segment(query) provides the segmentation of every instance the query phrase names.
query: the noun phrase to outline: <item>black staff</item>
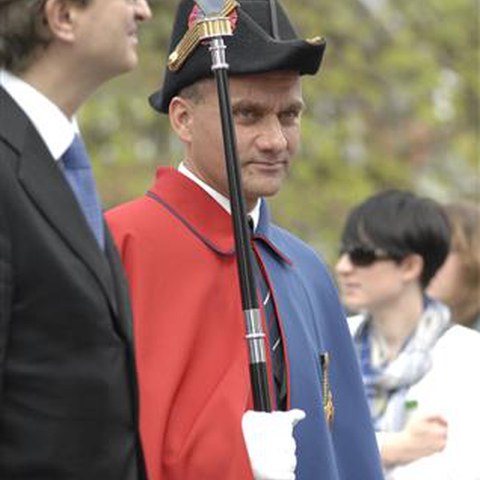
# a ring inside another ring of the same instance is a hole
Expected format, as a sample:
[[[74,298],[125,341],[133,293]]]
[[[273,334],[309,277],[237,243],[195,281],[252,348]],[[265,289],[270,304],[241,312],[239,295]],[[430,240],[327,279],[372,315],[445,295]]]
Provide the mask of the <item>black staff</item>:
[[[246,337],[249,350],[250,372],[255,411],[271,411],[271,402],[269,390],[266,358],[265,335],[263,331],[252,265],[253,259],[244,198],[242,188],[240,171],[238,166],[236,140],[230,101],[227,72],[229,67],[226,61],[224,37],[233,35],[233,31],[229,18],[237,7],[237,3],[233,0],[194,0],[200,10],[197,19],[169,59],[169,68],[173,70],[179,68],[188,56],[201,42],[208,44],[212,63],[211,67],[216,81],[220,108],[226,166],[227,170],[239,277],[243,310],[246,324]]]

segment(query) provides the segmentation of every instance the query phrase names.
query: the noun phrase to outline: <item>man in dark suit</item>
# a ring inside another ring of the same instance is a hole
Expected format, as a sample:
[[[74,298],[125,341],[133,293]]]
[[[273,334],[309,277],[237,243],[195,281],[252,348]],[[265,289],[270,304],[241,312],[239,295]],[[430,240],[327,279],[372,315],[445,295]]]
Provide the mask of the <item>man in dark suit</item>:
[[[145,478],[137,425],[137,396],[128,297],[119,260],[108,230],[104,225],[89,163],[74,117],[75,112],[94,90],[107,80],[134,67],[137,62],[137,25],[151,16],[147,0],[0,0],[0,479],[5,480],[133,480]]]

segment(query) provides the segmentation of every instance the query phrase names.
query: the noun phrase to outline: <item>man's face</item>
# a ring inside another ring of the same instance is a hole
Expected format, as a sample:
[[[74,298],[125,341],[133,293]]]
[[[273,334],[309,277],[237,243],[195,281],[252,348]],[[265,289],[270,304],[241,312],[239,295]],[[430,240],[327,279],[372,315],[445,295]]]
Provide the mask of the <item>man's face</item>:
[[[278,192],[288,172],[292,158],[298,149],[300,130],[300,120],[303,107],[300,78],[298,74],[289,72],[275,72],[263,74],[233,77],[230,81],[230,95],[237,140],[238,156],[246,202],[249,209],[253,207],[259,197],[273,195]],[[228,184],[224,156],[224,151],[216,88],[213,80],[203,81],[201,87],[202,99],[198,102],[189,102],[191,107],[189,115],[189,133],[186,140],[187,148],[186,164],[195,174],[220,193],[228,197]]]
[[[74,54],[78,55],[78,59],[98,77],[109,78],[129,70],[136,66],[137,62],[138,27],[139,23],[151,18],[151,12],[147,0],[93,0],[85,7],[79,6],[75,8],[76,21],[75,28],[75,50]]]

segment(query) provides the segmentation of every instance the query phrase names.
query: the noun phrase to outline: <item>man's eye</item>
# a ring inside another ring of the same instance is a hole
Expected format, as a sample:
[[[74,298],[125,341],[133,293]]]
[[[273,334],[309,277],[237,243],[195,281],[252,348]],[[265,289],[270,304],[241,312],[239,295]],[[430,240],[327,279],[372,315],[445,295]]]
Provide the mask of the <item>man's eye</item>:
[[[258,113],[254,110],[250,109],[237,109],[239,110],[234,110],[233,114],[238,120],[246,122],[251,122],[255,121],[258,117]]]
[[[281,112],[280,115],[280,121],[283,123],[293,123],[297,121],[300,118],[301,112],[297,110],[287,110],[289,111]]]

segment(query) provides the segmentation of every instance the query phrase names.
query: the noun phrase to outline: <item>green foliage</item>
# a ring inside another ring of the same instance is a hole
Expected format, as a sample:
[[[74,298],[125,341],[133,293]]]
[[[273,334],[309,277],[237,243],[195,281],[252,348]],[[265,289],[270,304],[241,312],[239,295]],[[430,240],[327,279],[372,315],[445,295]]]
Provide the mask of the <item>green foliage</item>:
[[[408,188],[441,200],[465,198],[480,202],[479,123],[479,20],[478,3],[470,0],[405,0],[401,2],[373,0],[347,0],[343,2],[303,0],[301,9],[297,0],[284,0],[284,5],[304,37],[326,36],[328,45],[321,74],[304,78],[304,94],[308,108],[303,121],[303,144],[288,181],[281,193],[271,201],[276,220],[301,236],[332,261],[344,218],[351,206],[378,190],[391,187]],[[181,149],[169,130],[168,119],[149,108],[146,97],[161,83],[176,1],[152,2],[155,18],[142,29],[141,63],[137,70],[106,85],[81,112],[82,127],[94,157],[96,172],[104,202],[110,206],[142,194],[151,182],[157,165],[176,164],[181,158]]]

